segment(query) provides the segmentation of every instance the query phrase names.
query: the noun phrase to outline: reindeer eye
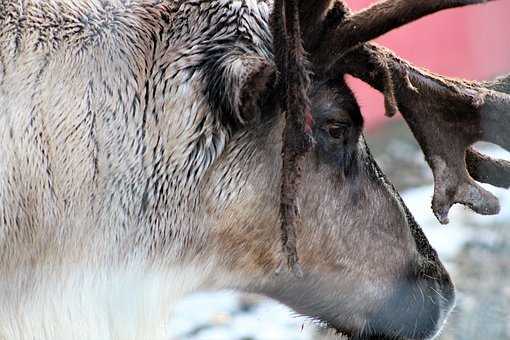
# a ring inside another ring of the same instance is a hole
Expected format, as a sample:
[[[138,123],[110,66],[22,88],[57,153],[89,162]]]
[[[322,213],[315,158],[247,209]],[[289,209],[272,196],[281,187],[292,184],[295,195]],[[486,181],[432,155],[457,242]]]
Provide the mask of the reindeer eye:
[[[335,122],[335,123],[328,124],[327,128],[330,136],[335,139],[340,139],[345,133],[349,127],[348,123],[339,122]]]

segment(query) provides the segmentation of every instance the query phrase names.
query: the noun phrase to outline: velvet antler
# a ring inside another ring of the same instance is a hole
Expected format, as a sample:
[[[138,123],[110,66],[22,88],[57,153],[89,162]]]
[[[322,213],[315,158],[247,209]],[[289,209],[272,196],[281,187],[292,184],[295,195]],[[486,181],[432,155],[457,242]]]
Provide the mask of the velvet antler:
[[[328,69],[345,54],[353,48],[378,37],[394,29],[428,15],[442,10],[487,2],[495,0],[388,0],[378,2],[371,6],[361,11],[355,13],[351,13],[340,21],[335,26],[331,26],[325,29],[311,52],[312,52],[314,65],[323,70]],[[338,1],[341,7],[347,8],[342,1]]]
[[[470,146],[477,141],[493,142],[510,151],[510,95],[496,90],[501,86],[508,86],[508,82],[483,83],[458,80],[436,75],[413,66],[395,55],[390,51],[374,44],[367,44],[351,52],[339,61],[336,71],[350,74],[361,79],[382,92],[387,92],[386,80],[388,69],[394,86],[391,92],[396,99],[398,108],[418,141],[434,174],[435,188],[432,206],[434,212],[441,223],[448,223],[447,215],[451,206],[456,203],[464,204],[480,214],[497,214],[500,208],[498,201],[492,194],[475,183],[473,179],[503,187],[510,187],[510,162],[492,159],[473,150]],[[386,70],[379,65],[379,60],[384,60],[387,66]]]

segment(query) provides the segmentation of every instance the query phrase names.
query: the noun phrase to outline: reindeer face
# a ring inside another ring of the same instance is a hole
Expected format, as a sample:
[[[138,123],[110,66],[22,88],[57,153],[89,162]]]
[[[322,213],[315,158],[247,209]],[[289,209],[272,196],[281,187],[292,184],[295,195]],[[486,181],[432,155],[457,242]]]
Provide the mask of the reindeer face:
[[[300,204],[303,224],[298,231],[298,249],[305,273],[304,280],[290,279],[284,284],[288,289],[277,290],[273,296],[288,303],[302,313],[315,317],[348,334],[362,338],[378,337],[420,339],[434,336],[453,306],[454,290],[448,274],[395,190],[385,177],[372,157],[362,135],[362,118],[353,96],[343,81],[318,85],[312,92],[312,109],[314,120],[313,134],[317,144],[306,161]]]
[[[280,189],[282,114],[255,128],[251,127],[236,134],[226,150],[225,164],[220,164],[219,174],[213,177],[212,183],[217,183],[223,178],[233,178],[229,187],[223,187],[222,192],[228,192],[229,198],[218,207],[218,200],[208,199],[211,204],[209,211],[214,211],[213,239],[210,243],[214,253],[221,252],[223,261],[229,272],[240,272],[246,283],[241,285],[245,289],[265,294],[290,306],[298,312],[324,322],[345,333],[361,337],[391,337],[401,336],[411,339],[428,338],[436,333],[451,309],[454,301],[454,289],[449,277],[427,240],[396,192],[381,172],[371,155],[362,135],[363,120],[352,94],[344,81],[328,81],[315,84],[312,91],[313,136],[316,142],[314,148],[306,157],[303,169],[303,181],[298,196],[302,219],[297,229],[297,248],[304,273],[303,279],[284,273],[275,276],[275,271],[281,258],[279,237],[280,225],[278,208]]]
[[[264,294],[283,302],[302,314],[315,318],[345,333],[362,338],[377,337],[421,339],[435,335],[450,311],[454,300],[454,289],[447,272],[396,192],[377,166],[362,136],[363,120],[356,100],[340,76],[314,83],[310,95],[313,120],[312,133],[316,143],[304,159],[302,184],[298,189],[297,198],[301,212],[301,222],[297,226],[297,248],[304,274],[302,280],[284,272],[276,277],[275,272],[281,259],[280,228],[280,204],[284,116],[272,66],[250,58],[254,63],[242,63],[246,72],[226,72],[232,68],[216,67],[212,73],[216,77],[210,82],[214,89],[226,87],[225,93],[216,93],[208,98],[238,98],[237,102],[212,105],[220,116],[235,117],[235,123],[230,125],[232,136],[203,185],[206,228],[211,238],[204,254],[220,254],[220,264],[237,278],[231,286]],[[240,77],[240,82],[225,82],[236,86],[219,86],[221,79]],[[225,65],[225,58],[220,58],[217,65]]]
[[[263,292],[291,306],[299,312],[319,319],[357,338],[390,338],[425,339],[435,335],[452,307],[454,299],[454,290],[448,274],[395,190],[378,168],[360,134],[362,120],[354,99],[343,83],[320,85],[310,94],[305,64],[305,49],[317,78],[340,79],[346,74],[354,75],[384,93],[387,115],[391,116],[400,110],[417,139],[434,174],[434,193],[432,209],[441,223],[448,224],[448,211],[454,203],[461,203],[481,214],[497,214],[500,208],[497,198],[475,183],[474,179],[507,187],[509,164],[486,157],[472,150],[471,145],[480,140],[492,142],[509,149],[507,126],[508,88],[495,82],[465,82],[434,75],[414,67],[390,52],[367,41],[403,24],[442,9],[477,3],[482,1],[435,1],[425,4],[384,0],[358,13],[352,13],[344,1],[299,2],[275,1],[272,20],[275,59],[286,94],[283,106],[287,108],[286,127],[282,149],[283,161],[280,214],[283,244],[288,267],[298,273],[297,253],[300,257],[304,273],[302,281],[286,273],[262,287]],[[308,155],[302,126],[308,110],[306,94],[310,95],[315,123],[313,132],[317,145]],[[301,173],[303,185],[297,189],[295,180]],[[500,81],[507,85],[508,76]]]

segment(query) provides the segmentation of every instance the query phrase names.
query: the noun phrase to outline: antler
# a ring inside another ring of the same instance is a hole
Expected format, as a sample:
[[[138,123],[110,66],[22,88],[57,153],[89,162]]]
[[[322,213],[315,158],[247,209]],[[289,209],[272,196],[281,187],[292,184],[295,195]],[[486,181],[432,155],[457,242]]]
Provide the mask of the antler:
[[[446,9],[453,8],[482,3],[495,0],[424,0],[420,1],[414,0],[388,0],[381,1],[359,12],[351,13],[343,1],[339,1],[336,6],[342,7],[349,14],[337,22],[336,26],[325,27],[321,38],[311,51],[313,56],[314,65],[324,70],[328,69],[347,52],[353,48],[361,44],[374,39],[394,29],[433,13]]]
[[[347,73],[359,78],[384,93],[387,116],[391,116],[400,110],[420,145],[433,172],[435,189],[432,206],[434,212],[441,223],[448,223],[448,211],[454,203],[461,203],[481,214],[497,214],[500,209],[497,198],[477,184],[474,180],[504,187],[510,187],[510,162],[492,159],[473,150],[470,145],[481,140],[491,142],[510,150],[510,75],[491,82],[473,82],[453,79],[433,74],[420,69],[401,59],[388,50],[367,42],[395,28],[440,10],[485,2],[491,0],[430,0],[426,1],[404,0],[386,0],[353,14],[343,1],[338,1],[322,20],[320,29],[314,28],[315,32],[322,32],[320,38],[308,44],[315,72],[324,76],[340,76]]]
[[[468,148],[466,155],[466,160],[468,172],[475,180],[479,182],[491,184],[498,187],[506,188],[510,188],[510,162],[503,160],[496,160],[482,154],[471,148]]]
[[[398,107],[424,152],[427,161],[433,171],[435,186],[432,208],[440,223],[448,223],[448,211],[453,204],[460,203],[481,214],[497,214],[500,208],[497,198],[476,183],[473,179],[502,187],[510,187],[510,162],[492,159],[473,150],[470,146],[477,141],[493,142],[510,151],[510,95],[496,90],[503,86],[510,86],[510,77],[503,82],[485,83],[471,82],[453,79],[433,74],[415,67],[395,55],[390,51],[374,44],[367,44],[348,54],[339,61],[336,71],[350,74],[361,79],[382,92],[388,92],[386,79],[388,71],[394,85],[391,92],[395,99]],[[383,59],[388,69],[382,68],[378,62]]]

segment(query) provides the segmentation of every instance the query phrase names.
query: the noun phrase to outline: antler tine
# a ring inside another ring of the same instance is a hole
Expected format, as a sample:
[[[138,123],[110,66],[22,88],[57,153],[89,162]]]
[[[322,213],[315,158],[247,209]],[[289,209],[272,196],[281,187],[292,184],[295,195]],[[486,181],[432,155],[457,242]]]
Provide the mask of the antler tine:
[[[334,70],[342,74],[347,73],[359,78],[382,92],[386,92],[385,71],[380,65],[379,60],[385,60],[394,83],[394,94],[399,109],[420,145],[434,174],[434,194],[432,206],[434,212],[441,223],[448,223],[448,211],[453,204],[460,203],[481,214],[495,214],[499,212],[499,203],[495,196],[478,185],[473,179],[503,187],[510,187],[510,162],[495,160],[480,154],[469,147],[478,140],[492,142],[510,151],[510,95],[496,90],[510,88],[510,77],[491,82],[474,82],[458,80],[436,75],[413,66],[395,55],[390,51],[374,44],[368,43],[346,55],[338,62]]]
[[[314,64],[315,67],[323,71],[328,69],[339,59],[351,49],[363,43],[374,39],[394,29],[431,14],[446,9],[482,3],[496,0],[428,0],[424,1],[408,0],[385,0],[377,3],[365,9],[348,16],[335,27],[324,32],[319,45],[312,51]]]
[[[489,184],[503,188],[510,188],[510,161],[494,159],[480,153],[472,148],[469,148],[466,153],[466,161],[468,172],[476,181]]]

